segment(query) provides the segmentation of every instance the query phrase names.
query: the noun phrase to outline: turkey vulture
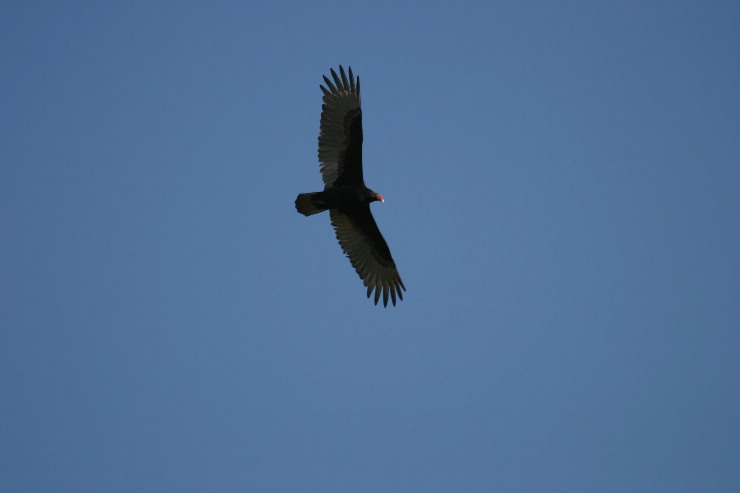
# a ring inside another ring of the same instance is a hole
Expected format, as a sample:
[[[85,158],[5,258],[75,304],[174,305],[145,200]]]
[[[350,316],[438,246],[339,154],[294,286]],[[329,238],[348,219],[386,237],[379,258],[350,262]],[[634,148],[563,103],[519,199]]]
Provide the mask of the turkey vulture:
[[[383,305],[387,306],[389,295],[394,306],[397,298],[403,300],[402,293],[405,288],[388,247],[371,213],[369,203],[376,201],[384,201],[383,197],[365,186],[362,169],[362,145],[363,139],[359,76],[355,79],[350,67],[348,79],[342,66],[338,68],[342,78],[331,68],[332,81],[323,76],[327,87],[319,86],[324,93],[320,126],[318,156],[325,189],[321,192],[298,194],[295,204],[297,211],[303,215],[308,216],[328,210],[339,244],[367,288],[368,299],[375,290],[374,301],[377,306],[382,291]]]

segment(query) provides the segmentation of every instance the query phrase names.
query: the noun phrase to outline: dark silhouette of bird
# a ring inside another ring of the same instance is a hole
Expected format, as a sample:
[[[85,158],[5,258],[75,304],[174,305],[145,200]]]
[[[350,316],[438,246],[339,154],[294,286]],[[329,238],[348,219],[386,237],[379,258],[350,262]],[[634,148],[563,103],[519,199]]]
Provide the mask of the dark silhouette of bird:
[[[406,290],[387,245],[370,211],[370,203],[384,200],[381,195],[370,190],[364,183],[362,165],[362,151],[363,135],[359,76],[355,79],[350,67],[348,79],[342,66],[339,66],[340,76],[331,68],[332,81],[324,75],[325,86],[319,86],[324,93],[320,126],[318,157],[325,190],[319,192],[299,194],[295,202],[296,210],[307,217],[328,210],[339,244],[367,288],[367,297],[374,293],[374,303],[378,303],[382,293],[383,305],[387,306],[389,296],[394,306],[397,299],[403,300],[402,291]]]

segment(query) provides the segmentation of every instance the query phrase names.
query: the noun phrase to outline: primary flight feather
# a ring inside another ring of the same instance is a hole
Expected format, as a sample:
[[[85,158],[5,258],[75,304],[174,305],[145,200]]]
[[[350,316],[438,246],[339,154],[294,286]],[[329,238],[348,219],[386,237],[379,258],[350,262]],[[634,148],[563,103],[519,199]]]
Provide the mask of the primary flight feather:
[[[360,98],[360,79],[354,77],[350,67],[348,78],[341,65],[338,74],[331,68],[332,81],[324,75],[326,87],[322,85],[323,100],[320,129],[318,155],[324,187],[322,192],[299,194],[295,202],[296,210],[306,216],[329,210],[331,222],[340,245],[366,287],[368,298],[374,293],[375,305],[381,297],[385,307],[390,299],[395,306],[397,298],[402,301],[405,288],[389,249],[371,213],[369,203],[376,201],[383,201],[383,197],[365,186],[362,169],[362,118]]]

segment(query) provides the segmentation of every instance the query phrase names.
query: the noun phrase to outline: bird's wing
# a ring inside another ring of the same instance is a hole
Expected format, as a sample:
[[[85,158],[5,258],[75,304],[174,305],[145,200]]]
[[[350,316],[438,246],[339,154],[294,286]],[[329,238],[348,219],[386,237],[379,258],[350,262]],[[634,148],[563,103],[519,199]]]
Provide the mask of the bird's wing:
[[[362,144],[363,140],[359,77],[355,79],[349,67],[349,80],[340,65],[341,79],[333,69],[331,71],[334,81],[324,76],[326,87],[320,86],[324,94],[321,119],[318,152],[322,176],[325,186],[329,187],[341,185],[363,185],[362,162]]]
[[[370,211],[369,205],[365,205],[348,213],[337,209],[330,209],[330,215],[332,224],[341,247],[367,288],[368,298],[375,291],[374,301],[376,305],[382,292],[384,306],[387,306],[389,295],[394,306],[397,297],[402,300],[402,291],[405,287],[401,279],[387,244],[382,236]]]

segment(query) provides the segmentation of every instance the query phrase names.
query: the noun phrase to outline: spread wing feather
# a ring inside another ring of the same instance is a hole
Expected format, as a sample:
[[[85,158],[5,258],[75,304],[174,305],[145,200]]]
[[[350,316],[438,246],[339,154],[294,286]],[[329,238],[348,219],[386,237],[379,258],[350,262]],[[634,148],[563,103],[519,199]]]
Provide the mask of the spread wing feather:
[[[333,83],[328,77],[324,76],[326,87],[320,86],[324,95],[323,100],[318,151],[318,157],[321,164],[321,172],[325,187],[344,185],[364,185],[362,170],[362,143],[363,139],[360,94],[360,79],[354,77],[351,68],[349,68],[349,79],[340,65],[341,78],[332,68]]]
[[[331,221],[340,245],[366,287],[368,298],[375,291],[374,301],[377,305],[382,292],[384,306],[387,306],[389,295],[394,306],[397,299],[403,300],[402,293],[405,289],[387,244],[382,236],[370,211],[369,204],[348,212],[335,209],[330,210]]]

